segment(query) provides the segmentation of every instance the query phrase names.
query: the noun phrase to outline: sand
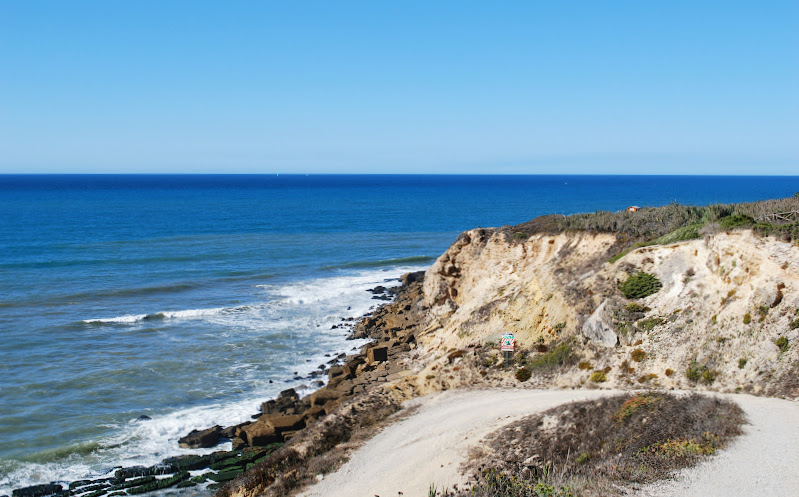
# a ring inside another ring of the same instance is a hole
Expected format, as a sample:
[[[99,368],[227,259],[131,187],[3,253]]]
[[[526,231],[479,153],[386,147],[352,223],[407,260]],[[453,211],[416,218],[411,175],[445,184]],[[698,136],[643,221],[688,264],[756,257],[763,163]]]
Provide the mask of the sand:
[[[306,497],[367,496],[426,496],[432,484],[439,489],[464,482],[459,470],[470,449],[490,432],[524,416],[567,402],[590,399],[619,392],[604,390],[543,391],[539,390],[473,390],[469,391],[450,391],[411,401],[409,406],[418,405],[420,409],[411,416],[389,426],[356,451],[349,462],[301,494]],[[649,497],[686,496],[725,496],[748,495],[799,496],[799,403],[778,399],[730,395],[747,413],[751,424],[745,427],[745,433],[728,448],[697,467],[682,471],[676,479],[643,488],[637,493]]]

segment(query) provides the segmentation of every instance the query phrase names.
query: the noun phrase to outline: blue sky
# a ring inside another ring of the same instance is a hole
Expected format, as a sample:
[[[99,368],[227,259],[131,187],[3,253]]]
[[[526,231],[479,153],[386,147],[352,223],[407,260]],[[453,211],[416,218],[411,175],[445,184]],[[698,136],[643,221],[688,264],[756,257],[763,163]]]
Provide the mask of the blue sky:
[[[76,1],[0,0],[0,172],[440,173],[506,173],[799,174],[799,2],[603,1],[335,1],[126,1]]]

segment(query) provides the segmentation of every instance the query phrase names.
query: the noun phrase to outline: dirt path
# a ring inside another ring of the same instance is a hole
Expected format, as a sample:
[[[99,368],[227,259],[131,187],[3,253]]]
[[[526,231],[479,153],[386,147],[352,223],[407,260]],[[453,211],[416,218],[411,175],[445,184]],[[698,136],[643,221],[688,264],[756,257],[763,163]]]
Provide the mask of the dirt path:
[[[451,391],[413,401],[422,405],[419,411],[412,416],[391,425],[368,442],[337,472],[330,475],[301,495],[308,497],[367,496],[396,497],[401,493],[406,496],[427,496],[431,483],[440,489],[463,481],[458,468],[471,447],[490,432],[523,416],[567,402],[607,395],[609,391],[478,390],[474,391]]]
[[[441,489],[463,481],[458,469],[471,447],[492,431],[523,416],[567,402],[594,398],[618,392],[602,391],[479,390],[475,391],[451,391],[414,401],[422,406],[415,414],[388,427],[368,442],[338,471],[328,476],[301,495],[305,497],[370,496],[425,496],[431,484]],[[799,403],[773,399],[744,396],[728,396],[740,404],[749,417],[751,424],[746,427],[745,434],[729,448],[701,465],[681,473],[678,479],[645,488],[639,493],[648,497],[765,495],[774,496],[799,496]]]
[[[725,395],[724,397],[737,402],[746,413],[750,424],[744,427],[745,434],[737,439],[731,446],[696,467],[682,470],[674,480],[657,483],[641,491],[639,495],[646,497],[686,497],[691,496],[712,497],[745,496],[794,497],[799,496],[799,403],[779,399],[755,397],[744,395]]]

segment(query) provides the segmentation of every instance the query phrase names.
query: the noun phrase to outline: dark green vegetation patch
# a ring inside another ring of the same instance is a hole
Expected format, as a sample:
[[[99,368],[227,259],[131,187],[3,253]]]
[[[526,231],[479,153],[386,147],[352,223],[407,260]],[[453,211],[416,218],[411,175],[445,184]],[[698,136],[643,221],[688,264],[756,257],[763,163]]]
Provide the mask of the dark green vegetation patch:
[[[648,483],[668,477],[675,470],[692,465],[725,446],[740,433],[745,417],[741,409],[733,402],[695,394],[679,397],[661,392],[644,392],[564,405],[523,419],[490,435],[473,461],[471,469],[475,483],[470,487],[450,493],[459,496],[538,496],[623,495],[633,485]],[[554,429],[550,426],[552,418],[558,423]]]
[[[530,379],[532,375],[530,370],[525,367],[522,367],[517,370],[515,374],[516,379],[521,382],[524,382]]]
[[[620,289],[626,298],[631,299],[639,299],[654,294],[662,288],[662,284],[659,279],[650,273],[643,272],[639,272],[627,278],[621,285]]]
[[[568,342],[563,342],[550,350],[535,356],[529,361],[529,368],[533,370],[540,369],[553,369],[562,366],[573,364],[578,360],[573,351],[572,345]]]

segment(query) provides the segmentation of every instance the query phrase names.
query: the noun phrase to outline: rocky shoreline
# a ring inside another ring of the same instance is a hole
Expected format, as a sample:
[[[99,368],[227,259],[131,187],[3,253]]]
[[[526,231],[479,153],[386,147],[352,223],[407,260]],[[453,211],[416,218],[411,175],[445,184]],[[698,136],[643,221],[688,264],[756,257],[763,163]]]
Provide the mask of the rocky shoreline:
[[[424,272],[403,274],[399,287],[377,287],[369,290],[375,299],[386,302],[372,313],[357,320],[350,318],[333,327],[350,329],[349,339],[362,338],[372,339],[353,355],[339,354],[305,378],[294,375],[294,380],[312,380],[312,385],[321,388],[302,398],[294,388],[283,390],[276,398],[263,402],[259,412],[252,415],[252,420],[228,427],[217,426],[194,430],[178,440],[181,448],[211,448],[228,441],[232,442],[232,450],[215,452],[205,455],[184,455],[166,458],[157,465],[115,468],[112,476],[70,482],[65,485],[60,481],[14,489],[10,497],[111,497],[142,494],[168,488],[204,487],[209,490],[219,489],[288,444],[307,428],[313,426],[353,399],[378,385],[393,381],[411,374],[398,359],[416,346],[414,328],[417,320],[410,319],[412,304],[420,299]],[[320,379],[325,374],[329,377],[326,384]],[[403,322],[395,322],[397,316],[403,316]]]

